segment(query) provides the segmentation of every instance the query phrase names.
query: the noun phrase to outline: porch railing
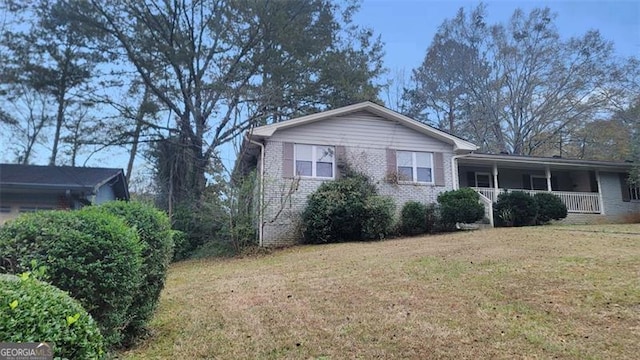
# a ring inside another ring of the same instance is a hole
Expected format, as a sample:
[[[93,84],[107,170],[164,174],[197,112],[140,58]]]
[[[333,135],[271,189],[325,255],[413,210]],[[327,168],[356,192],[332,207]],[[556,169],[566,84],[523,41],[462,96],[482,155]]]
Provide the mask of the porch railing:
[[[573,192],[551,191],[552,194],[557,195],[566,206],[568,211],[572,213],[601,213],[601,207],[599,195],[598,193],[586,192]],[[473,189],[487,198],[495,202],[497,201],[498,194],[507,191],[522,191],[532,195],[536,193],[545,193],[549,191],[537,190],[508,189],[480,188],[474,186]]]

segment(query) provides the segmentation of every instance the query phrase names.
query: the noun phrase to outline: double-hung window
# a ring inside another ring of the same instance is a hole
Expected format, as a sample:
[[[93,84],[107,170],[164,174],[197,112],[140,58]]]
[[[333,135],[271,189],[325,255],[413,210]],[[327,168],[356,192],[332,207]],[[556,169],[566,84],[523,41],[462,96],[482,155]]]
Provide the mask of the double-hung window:
[[[479,172],[475,172],[475,185],[476,187],[487,188],[491,188],[492,186],[492,178],[490,173]]]
[[[421,183],[433,183],[433,154],[428,152],[398,151],[396,152],[397,170],[399,176],[399,180],[409,181]]]
[[[320,178],[325,178],[329,179],[334,177],[335,159],[335,150],[333,146],[299,144],[295,144],[295,166],[294,173],[300,176]]]

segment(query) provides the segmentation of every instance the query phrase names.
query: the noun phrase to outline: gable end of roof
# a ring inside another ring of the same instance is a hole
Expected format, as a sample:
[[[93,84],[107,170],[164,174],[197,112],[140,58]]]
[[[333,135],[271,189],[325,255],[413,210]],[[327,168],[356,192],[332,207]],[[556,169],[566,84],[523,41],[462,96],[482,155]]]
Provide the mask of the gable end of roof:
[[[478,149],[476,145],[463,139],[419,122],[406,116],[372,102],[368,101],[339,108],[305,116],[281,122],[258,127],[251,130],[247,135],[253,138],[267,138],[272,136],[275,132],[303,125],[309,124],[331,118],[343,116],[360,111],[366,111],[391,121],[396,122],[413,130],[440,140],[454,146],[454,150],[467,151],[474,151]]]

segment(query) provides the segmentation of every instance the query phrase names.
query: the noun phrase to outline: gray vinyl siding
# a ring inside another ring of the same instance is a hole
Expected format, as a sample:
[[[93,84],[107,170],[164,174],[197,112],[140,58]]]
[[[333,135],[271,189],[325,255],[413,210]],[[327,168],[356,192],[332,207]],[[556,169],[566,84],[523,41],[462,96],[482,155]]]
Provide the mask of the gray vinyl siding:
[[[399,150],[452,152],[452,145],[427,136],[397,123],[372,114],[367,112],[359,112],[348,115],[324,120],[276,132],[269,140],[274,141],[310,144],[333,145],[342,145],[347,147],[378,148],[393,148]]]
[[[600,178],[602,194],[602,207],[605,214],[571,214],[562,222],[572,224],[589,224],[609,222],[612,223],[625,222],[635,214],[640,213],[640,201],[630,201],[626,202],[622,200],[622,191],[620,181],[620,174],[615,172],[600,172]]]
[[[106,202],[115,200],[116,198],[112,186],[106,184],[99,188],[95,197],[94,202],[96,204],[101,204]]]
[[[640,202],[636,201],[630,201],[626,202],[622,201],[622,192],[619,173],[607,172],[600,172],[600,177],[602,192],[604,212],[607,217],[613,220],[622,221],[625,216],[640,212]]]

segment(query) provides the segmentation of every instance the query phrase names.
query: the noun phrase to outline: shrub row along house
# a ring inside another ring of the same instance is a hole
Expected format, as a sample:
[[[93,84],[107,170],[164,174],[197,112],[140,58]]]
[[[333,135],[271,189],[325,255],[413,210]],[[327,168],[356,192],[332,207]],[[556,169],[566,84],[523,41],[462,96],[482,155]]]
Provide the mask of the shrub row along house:
[[[295,243],[300,239],[299,219],[309,195],[324,181],[340,178],[347,167],[365,174],[370,177],[379,189],[379,194],[391,196],[399,206],[410,200],[433,204],[441,192],[468,186],[476,190],[485,206],[487,218],[493,223],[492,205],[500,192],[518,189],[531,193],[551,192],[559,196],[566,205],[569,215],[565,221],[575,223],[587,223],[597,221],[619,222],[631,214],[640,212],[640,188],[628,186],[627,177],[632,164],[608,162],[475,153],[478,147],[474,144],[419,122],[371,102],[357,104],[255,128],[246,134],[243,151],[235,168],[241,175],[256,170],[259,182],[255,204],[260,242],[261,246],[281,246]]]

